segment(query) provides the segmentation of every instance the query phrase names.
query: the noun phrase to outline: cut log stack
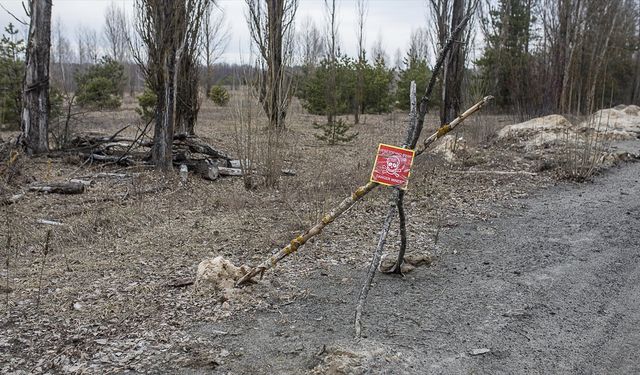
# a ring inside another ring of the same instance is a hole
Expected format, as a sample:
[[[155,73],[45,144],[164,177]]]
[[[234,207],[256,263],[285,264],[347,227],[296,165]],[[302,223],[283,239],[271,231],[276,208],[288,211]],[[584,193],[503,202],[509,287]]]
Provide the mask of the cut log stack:
[[[85,184],[81,182],[77,181],[69,182],[35,183],[29,186],[30,191],[45,193],[68,194],[80,194],[84,192],[85,188]]]
[[[173,163],[178,169],[182,164],[187,167],[189,171],[207,180],[215,180],[222,176],[242,176],[242,170],[234,165],[232,158],[226,153],[215,148],[197,136],[177,133],[174,137],[173,148]],[[78,136],[71,141],[71,147],[79,152],[79,156],[85,161],[115,164],[124,166],[145,165],[149,158],[149,149],[153,146],[152,142],[144,141],[122,137],[117,137],[117,133],[113,136],[108,136],[92,134],[86,134]]]

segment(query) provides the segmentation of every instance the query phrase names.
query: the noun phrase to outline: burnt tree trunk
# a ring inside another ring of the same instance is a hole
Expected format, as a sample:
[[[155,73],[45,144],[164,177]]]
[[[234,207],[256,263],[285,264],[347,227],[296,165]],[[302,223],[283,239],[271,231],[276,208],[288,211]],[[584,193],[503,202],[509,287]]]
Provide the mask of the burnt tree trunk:
[[[443,104],[441,112],[441,124],[447,124],[457,117],[460,111],[462,103],[462,82],[464,71],[464,53],[462,47],[462,42],[456,39],[446,59],[444,72],[443,85]],[[453,0],[452,8],[451,29],[451,33],[460,24],[464,16],[465,0]]]
[[[35,154],[48,152],[49,94],[49,72],[52,0],[33,0],[29,2],[30,12],[30,23],[26,59],[26,70],[23,91],[21,126],[21,142],[22,146],[28,154]]]

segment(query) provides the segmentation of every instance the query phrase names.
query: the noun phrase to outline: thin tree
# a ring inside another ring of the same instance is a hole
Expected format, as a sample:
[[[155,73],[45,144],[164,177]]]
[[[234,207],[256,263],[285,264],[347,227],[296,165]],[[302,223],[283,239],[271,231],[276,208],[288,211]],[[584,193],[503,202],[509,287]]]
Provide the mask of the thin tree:
[[[51,34],[51,22],[52,0],[30,0],[29,5],[30,24],[26,56],[26,71],[23,92],[20,142],[27,153],[32,154],[48,152],[49,98],[49,69]]]
[[[326,55],[325,59],[327,60],[329,69],[328,74],[328,79],[326,87],[327,119],[327,123],[331,125],[335,123],[337,114],[337,99],[336,90],[337,84],[336,79],[337,71],[338,43],[338,37],[336,7],[336,0],[324,0],[327,21],[326,46]]]
[[[299,37],[299,41],[301,60],[302,65],[305,69],[308,75],[315,68],[316,68],[324,52],[323,37],[312,18],[307,18],[302,23],[302,30]]]
[[[113,2],[111,2],[105,11],[104,18],[105,23],[104,25],[103,36],[108,47],[107,50],[108,56],[120,63],[124,63],[129,52],[127,40],[128,25],[125,12]]]
[[[84,26],[79,26],[76,32],[77,54],[78,60],[77,60],[81,67],[85,64],[95,64],[98,60],[99,56],[98,39],[98,35],[95,29]]]
[[[259,99],[268,118],[270,128],[277,129],[283,129],[291,97],[291,81],[287,74],[286,69],[292,58],[293,52],[293,24],[298,5],[298,0],[265,0],[263,4],[262,0],[245,0],[248,7],[247,19],[252,39],[261,58],[262,72],[259,90]]]
[[[440,116],[441,120],[441,124],[446,124],[456,118],[460,111],[462,104],[462,85],[464,73],[465,61],[465,54],[463,50],[463,44],[461,40],[455,40],[453,46],[446,58],[443,70],[443,94],[442,92],[443,103]],[[451,32],[463,19],[465,12],[465,0],[453,0],[451,15]]]
[[[160,0],[136,0],[136,29],[142,43],[146,48],[146,54],[134,53],[134,57],[143,71],[148,84],[157,96],[154,132],[154,142],[152,150],[152,159],[158,170],[166,171],[172,169],[172,146],[176,119],[177,85],[180,63],[186,46],[191,38],[192,34],[199,24],[196,20],[202,16],[206,7],[207,0],[190,0],[182,1]]]
[[[230,35],[229,32],[229,27],[226,22],[224,13],[212,2],[208,7],[203,21],[202,32],[202,43],[205,62],[205,80],[204,85],[206,94],[209,93],[213,84],[213,66],[224,52],[228,44]]]
[[[364,31],[367,9],[367,0],[357,0],[357,23],[358,57],[356,67],[356,84],[354,110],[354,123],[358,125],[360,113],[364,113],[364,106],[365,76],[364,78],[366,63],[365,36]]]
[[[199,71],[201,52],[202,32],[204,28],[204,23],[206,19],[206,11],[209,6],[209,0],[198,0],[187,4],[187,22],[179,24],[181,28],[180,33],[184,35],[183,41],[178,51],[180,54],[177,69],[177,78],[176,115],[175,134],[179,133],[191,135],[195,134],[195,127],[200,107],[200,98],[198,94],[200,75]]]

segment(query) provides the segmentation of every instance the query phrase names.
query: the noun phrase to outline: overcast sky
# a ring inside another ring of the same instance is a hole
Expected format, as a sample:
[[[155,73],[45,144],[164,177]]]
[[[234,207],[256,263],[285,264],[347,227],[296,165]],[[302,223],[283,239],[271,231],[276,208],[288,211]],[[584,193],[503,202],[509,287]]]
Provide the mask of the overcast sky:
[[[368,0],[368,9],[365,28],[367,51],[380,38],[390,60],[392,60],[397,49],[405,51],[408,44],[411,31],[419,27],[424,27],[427,19],[427,0]],[[104,10],[112,2],[122,7],[131,15],[133,8],[133,0],[53,0],[53,21],[60,20],[66,33],[71,41],[76,39],[74,35],[79,26],[91,27],[101,32],[104,22]],[[225,53],[219,61],[232,63],[246,61],[249,48],[249,32],[244,17],[246,5],[244,0],[219,0],[218,4],[225,13],[230,29],[231,38]],[[342,51],[354,57],[357,48],[356,35],[357,26],[356,0],[337,0],[339,29]],[[299,25],[311,18],[320,30],[324,30],[325,18],[323,8],[324,0],[300,0],[296,20]],[[0,4],[17,15],[24,17],[20,0],[0,0]],[[4,10],[0,9],[0,24],[2,28],[14,20]]]

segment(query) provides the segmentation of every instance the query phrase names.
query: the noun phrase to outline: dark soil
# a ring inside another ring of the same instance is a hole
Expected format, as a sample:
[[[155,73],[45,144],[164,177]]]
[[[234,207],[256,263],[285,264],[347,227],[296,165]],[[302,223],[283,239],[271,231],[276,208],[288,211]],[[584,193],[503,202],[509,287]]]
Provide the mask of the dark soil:
[[[516,201],[522,209],[501,209],[498,218],[481,221],[468,221],[454,228],[443,229],[438,246],[440,255],[431,268],[420,268],[403,278],[378,274],[364,317],[366,339],[353,340],[353,313],[364,270],[337,265],[313,272],[298,285],[307,294],[290,302],[274,305],[271,311],[253,311],[237,314],[218,324],[193,324],[191,331],[195,337],[205,337],[226,350],[226,356],[207,369],[180,369],[198,373],[214,369],[222,373],[300,373],[307,370],[322,373],[443,373],[482,373],[487,374],[512,373],[594,373],[627,374],[640,372],[640,334],[637,328],[640,323],[640,230],[640,164],[634,163],[607,172],[592,183],[560,186],[541,190],[533,197]],[[472,355],[476,349],[489,349],[483,354]]]

